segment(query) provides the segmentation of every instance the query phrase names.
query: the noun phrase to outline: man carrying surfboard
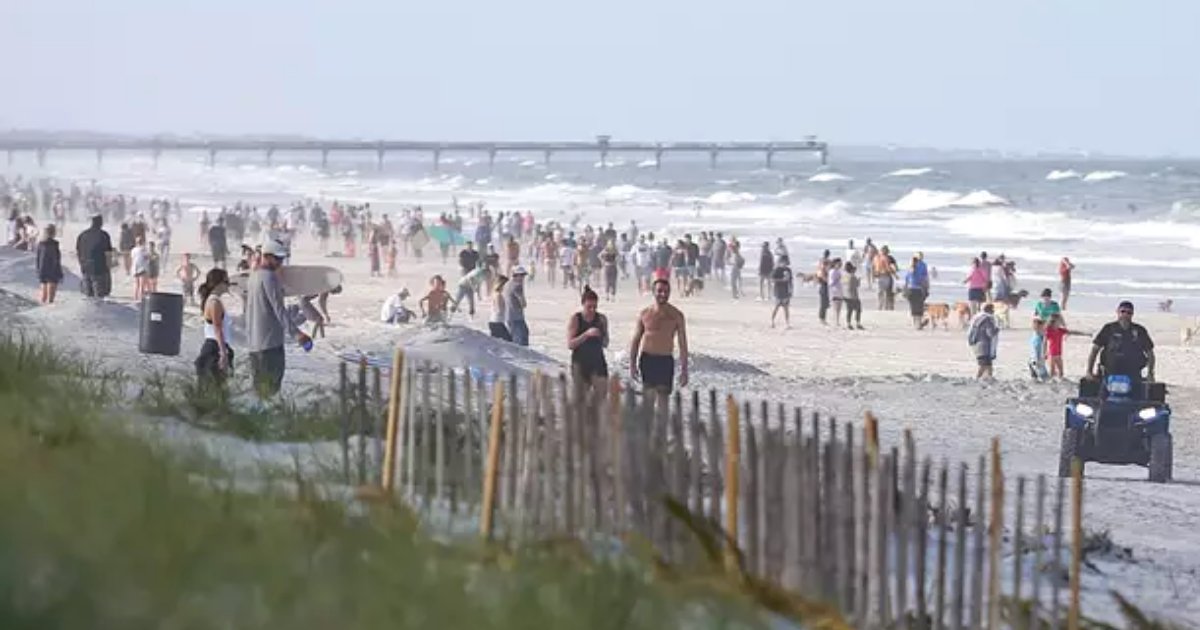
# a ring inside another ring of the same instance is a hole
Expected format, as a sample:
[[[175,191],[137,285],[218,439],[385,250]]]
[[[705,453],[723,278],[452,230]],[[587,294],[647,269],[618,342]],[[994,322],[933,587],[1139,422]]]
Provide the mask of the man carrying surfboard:
[[[254,386],[260,397],[265,399],[279,393],[285,370],[285,336],[289,336],[306,348],[310,347],[311,339],[297,327],[288,316],[284,303],[284,289],[278,271],[287,255],[286,247],[280,240],[270,239],[264,244],[261,265],[249,273],[245,309],[245,317],[247,328],[247,343]]]

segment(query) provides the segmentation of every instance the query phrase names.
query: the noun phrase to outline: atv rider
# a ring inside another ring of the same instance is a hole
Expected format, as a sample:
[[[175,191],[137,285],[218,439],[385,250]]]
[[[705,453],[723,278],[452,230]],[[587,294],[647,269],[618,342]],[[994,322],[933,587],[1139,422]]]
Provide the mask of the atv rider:
[[[1154,344],[1147,330],[1142,326],[1133,322],[1134,307],[1130,301],[1124,301],[1119,304],[1117,311],[1117,320],[1104,325],[1094,338],[1092,348],[1088,358],[1087,373],[1089,378],[1098,378],[1096,367],[1098,356],[1103,353],[1101,364],[1105,376],[1114,375],[1123,375],[1129,377],[1133,390],[1137,392],[1142,382],[1141,370],[1147,369],[1146,379],[1152,383],[1155,379],[1155,363]]]

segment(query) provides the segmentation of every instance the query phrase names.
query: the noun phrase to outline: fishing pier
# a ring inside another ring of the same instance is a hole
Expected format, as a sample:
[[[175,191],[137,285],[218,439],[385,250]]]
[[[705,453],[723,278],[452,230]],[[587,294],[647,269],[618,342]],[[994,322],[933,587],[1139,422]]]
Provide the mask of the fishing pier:
[[[800,141],[660,142],[615,141],[606,135],[597,136],[594,140],[550,142],[526,141],[449,141],[274,139],[196,139],[169,137],[150,137],[146,138],[54,135],[35,138],[23,138],[0,134],[0,150],[6,151],[11,166],[15,152],[33,152],[40,167],[44,167],[49,153],[53,151],[95,151],[97,166],[102,165],[106,152],[149,151],[156,163],[164,152],[204,152],[210,166],[215,165],[219,153],[256,152],[264,155],[269,165],[277,152],[304,152],[320,154],[322,168],[327,168],[330,154],[334,152],[375,152],[379,170],[383,170],[388,153],[425,153],[430,155],[435,170],[439,168],[443,153],[476,153],[486,155],[491,169],[499,153],[541,155],[544,164],[549,165],[555,154],[570,153],[574,154],[587,153],[598,155],[600,166],[607,166],[612,154],[637,154],[653,156],[655,168],[661,168],[664,156],[669,153],[708,154],[711,167],[716,168],[721,154],[750,153],[764,155],[766,168],[772,168],[775,156],[782,153],[813,153],[818,155],[822,164],[827,164],[828,144],[811,135]]]

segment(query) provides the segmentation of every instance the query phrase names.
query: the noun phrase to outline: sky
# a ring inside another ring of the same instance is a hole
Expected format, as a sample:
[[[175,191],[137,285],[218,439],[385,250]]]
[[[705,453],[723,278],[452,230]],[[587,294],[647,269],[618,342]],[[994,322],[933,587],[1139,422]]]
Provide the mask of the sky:
[[[440,140],[581,140],[603,133],[625,140],[787,140],[814,134],[832,143],[1035,151],[1081,149],[1133,155],[1200,155],[1200,85],[1194,65],[1200,58],[1200,3],[1193,0],[735,0],[606,0],[602,2],[559,0],[203,0],[9,0],[0,12],[0,55],[9,71],[0,110],[0,128],[80,129],[126,133],[287,133],[344,138]]]

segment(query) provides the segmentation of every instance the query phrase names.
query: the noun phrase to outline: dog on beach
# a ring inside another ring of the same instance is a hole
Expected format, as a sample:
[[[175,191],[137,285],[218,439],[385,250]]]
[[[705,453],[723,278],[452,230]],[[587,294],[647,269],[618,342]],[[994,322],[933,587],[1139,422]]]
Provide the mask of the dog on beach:
[[[936,328],[940,323],[944,329],[948,330],[948,323],[950,316],[950,305],[946,303],[925,303],[925,316],[931,330]]]
[[[969,326],[972,316],[970,303],[961,301],[955,303],[953,310],[954,314],[957,316],[960,326],[965,331]]]
[[[704,287],[704,280],[700,278],[692,278],[687,284],[685,288],[684,295],[687,296],[697,295],[703,291]]]
[[[1158,307],[1160,312],[1171,312],[1173,307],[1173,299],[1168,299],[1158,303]]]
[[[998,323],[1004,328],[1011,328],[1011,306],[1006,302],[992,302],[994,309],[994,315]]]

